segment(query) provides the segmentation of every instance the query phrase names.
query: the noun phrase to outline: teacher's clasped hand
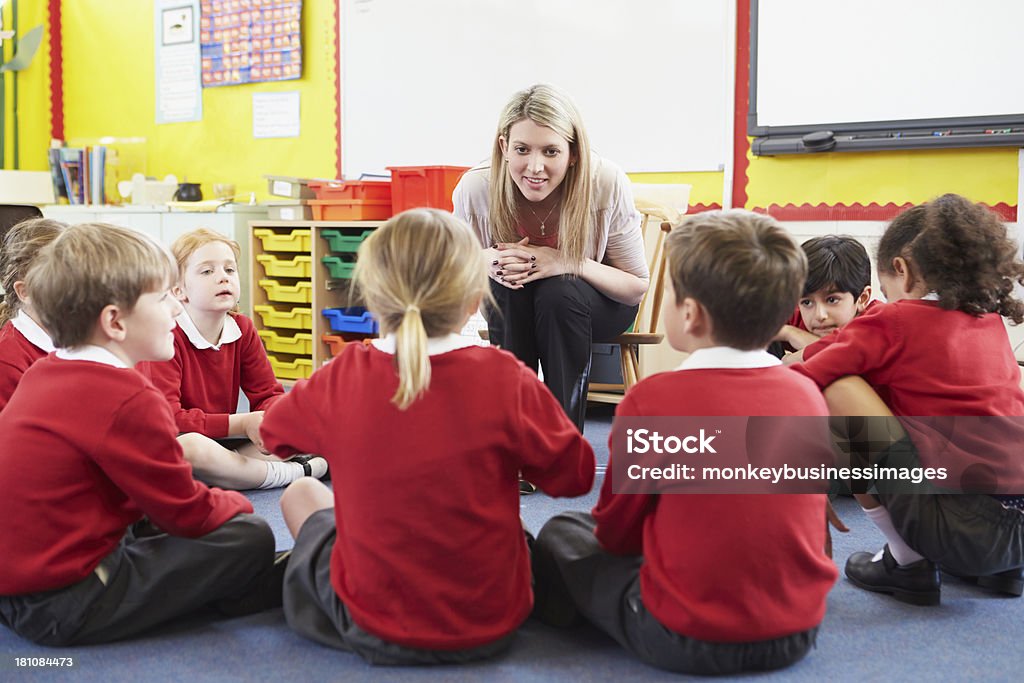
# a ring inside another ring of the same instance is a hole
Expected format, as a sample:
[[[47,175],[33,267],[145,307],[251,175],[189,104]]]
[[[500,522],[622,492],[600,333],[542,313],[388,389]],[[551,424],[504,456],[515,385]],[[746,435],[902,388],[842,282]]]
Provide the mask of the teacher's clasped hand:
[[[453,194],[454,213],[469,223],[479,235],[497,309],[486,312],[491,342],[511,352],[531,368],[543,367],[543,380],[581,431],[584,425],[592,342],[612,339],[630,327],[649,282],[639,215],[634,206],[629,180],[621,169],[592,152],[579,112],[568,96],[550,85],[537,85],[515,94],[501,113],[489,164],[476,167],[465,174]]]

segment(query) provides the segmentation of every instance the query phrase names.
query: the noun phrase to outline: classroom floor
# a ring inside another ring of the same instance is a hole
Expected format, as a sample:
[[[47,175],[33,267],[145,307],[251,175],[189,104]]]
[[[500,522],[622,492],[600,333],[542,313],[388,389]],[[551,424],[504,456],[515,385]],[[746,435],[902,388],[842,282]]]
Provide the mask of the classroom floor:
[[[183,618],[139,638],[109,645],[53,649],[36,646],[0,627],[0,681],[203,681],[265,681],[424,682],[667,681],[686,678],[649,668],[629,656],[611,640],[588,626],[562,631],[528,620],[509,651],[495,660],[459,667],[408,668],[372,667],[354,655],[339,652],[302,639],[286,627],[280,609],[244,618],[228,619],[205,613]],[[805,659],[787,670],[757,676],[758,680],[822,681],[873,680],[1018,680],[1024,663],[1024,622],[1021,618],[1024,600],[998,597],[944,575],[942,605],[934,608],[911,607],[852,587],[843,577],[831,591],[817,646]],[[851,499],[841,498],[835,506],[852,532],[834,535],[836,561],[841,568],[850,552],[881,547],[880,537]],[[529,528],[535,533],[550,516],[564,510],[589,510],[595,501],[601,475],[591,495],[575,499],[552,499],[540,494],[522,498],[522,514]],[[292,545],[277,505],[281,490],[250,493],[257,511],[271,522],[281,550]],[[586,431],[602,463],[606,461],[610,412],[599,407],[588,420]],[[15,657],[73,657],[73,670],[58,672],[48,667],[17,667]]]

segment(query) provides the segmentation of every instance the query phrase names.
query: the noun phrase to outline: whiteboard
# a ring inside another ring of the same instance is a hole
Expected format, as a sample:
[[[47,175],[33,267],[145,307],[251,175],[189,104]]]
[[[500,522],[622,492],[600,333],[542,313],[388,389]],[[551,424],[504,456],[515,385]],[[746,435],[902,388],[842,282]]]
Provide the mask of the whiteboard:
[[[470,166],[490,157],[499,114],[513,93],[542,81],[566,90],[579,106],[594,150],[629,171],[717,171],[724,165],[731,118],[725,107],[732,82],[727,0],[340,0],[341,164],[345,177],[384,172],[386,166],[447,164]]]
[[[1020,36],[1024,20],[1024,3],[1020,0],[860,0],[854,3],[837,0],[758,0],[753,9],[752,84],[756,84],[753,128],[797,126],[811,128],[825,124],[918,121],[933,119],[984,118],[1024,113],[1024,95],[1019,72],[1024,60],[1024,43]]]

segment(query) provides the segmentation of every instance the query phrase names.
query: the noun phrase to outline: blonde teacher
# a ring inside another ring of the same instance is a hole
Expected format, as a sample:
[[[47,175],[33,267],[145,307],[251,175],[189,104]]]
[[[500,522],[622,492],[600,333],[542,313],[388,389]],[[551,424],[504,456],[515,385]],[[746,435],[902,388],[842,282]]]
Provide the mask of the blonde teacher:
[[[620,168],[592,153],[579,112],[568,96],[550,85],[537,85],[515,94],[501,113],[490,163],[467,171],[453,194],[454,213],[472,225],[482,244],[497,310],[487,312],[490,341],[511,352],[535,371],[541,365],[545,383],[581,431],[584,425],[592,342],[612,339],[631,325],[649,281],[638,211],[634,207],[629,180]],[[495,387],[497,397],[503,388]]]

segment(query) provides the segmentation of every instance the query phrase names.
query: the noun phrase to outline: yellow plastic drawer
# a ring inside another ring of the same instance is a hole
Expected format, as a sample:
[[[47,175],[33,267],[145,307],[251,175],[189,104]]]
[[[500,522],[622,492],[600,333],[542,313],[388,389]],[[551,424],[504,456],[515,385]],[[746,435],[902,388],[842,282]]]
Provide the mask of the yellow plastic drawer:
[[[288,285],[273,279],[262,279],[258,281],[259,285],[266,293],[268,299],[275,302],[292,303],[311,303],[312,299],[312,283],[308,281],[302,281],[292,285]]]
[[[313,337],[311,333],[300,332],[291,336],[280,334],[273,330],[258,330],[259,335],[269,353],[285,353],[299,355],[311,355],[313,345],[312,341]]]
[[[303,330],[312,330],[312,309],[297,307],[287,310],[278,310],[269,305],[255,305],[253,310],[260,315],[263,322],[263,326],[268,327]]]
[[[312,359],[306,358],[299,358],[292,361],[286,361],[278,358],[271,354],[268,354],[275,376],[280,379],[305,379],[310,377],[313,371],[313,363]]]
[[[310,278],[312,270],[312,257],[305,255],[296,256],[291,259],[285,259],[269,254],[258,254],[256,259],[263,267],[267,276],[272,277],[283,277]]]
[[[253,235],[261,241],[265,251],[300,252],[309,252],[311,248],[311,242],[312,236],[310,228],[301,228],[293,229],[287,232],[279,232],[266,228],[257,228],[253,230]]]

